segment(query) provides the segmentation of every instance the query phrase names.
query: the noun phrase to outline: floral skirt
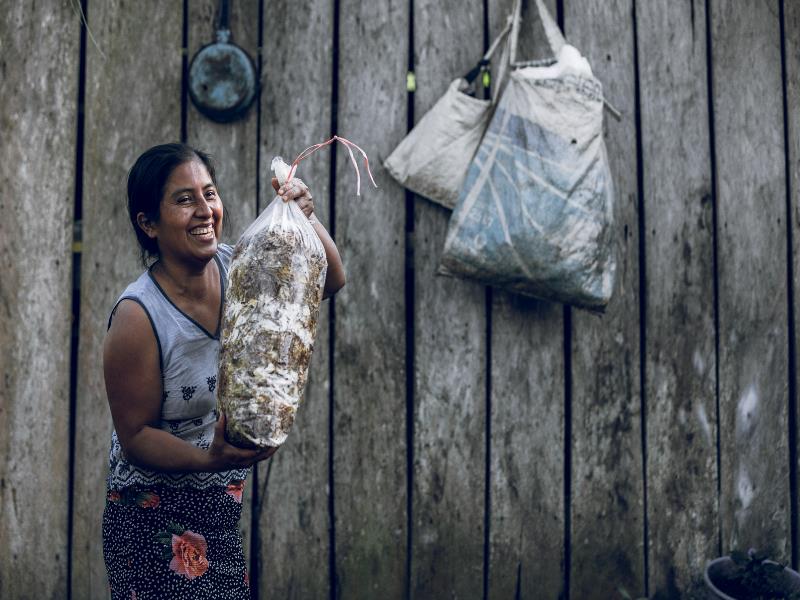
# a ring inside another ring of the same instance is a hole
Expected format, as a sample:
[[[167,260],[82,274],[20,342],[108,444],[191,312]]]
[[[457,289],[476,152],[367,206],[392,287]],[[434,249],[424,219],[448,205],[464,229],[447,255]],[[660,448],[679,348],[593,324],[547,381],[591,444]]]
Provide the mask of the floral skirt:
[[[153,599],[233,599],[250,600],[248,577],[238,525],[240,519],[243,482],[236,481],[225,487],[217,486],[202,490],[189,487],[175,488],[167,486],[135,487],[109,491],[103,518],[103,548],[112,599],[138,600]]]

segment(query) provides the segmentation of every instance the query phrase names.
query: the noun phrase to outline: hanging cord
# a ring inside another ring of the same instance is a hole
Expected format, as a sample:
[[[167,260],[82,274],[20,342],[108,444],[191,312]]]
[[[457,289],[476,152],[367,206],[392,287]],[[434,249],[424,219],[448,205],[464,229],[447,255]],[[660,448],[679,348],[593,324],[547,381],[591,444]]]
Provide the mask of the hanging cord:
[[[482,59],[488,61],[494,53],[501,42],[510,31],[511,31],[513,23],[513,16],[509,15],[507,18],[507,22],[504,28],[498,35],[490,47],[484,55]]]
[[[360,171],[352,149],[355,148],[363,157],[366,169],[370,179],[374,187],[379,188],[375,182],[370,169],[367,154],[356,144],[348,140],[337,135],[333,135],[335,136],[324,142],[310,146],[301,152],[294,160],[291,165],[286,181],[290,181],[293,177],[300,162],[318,150],[337,141],[343,144],[347,149],[357,177],[357,196],[360,196],[360,190],[361,180]]]
[[[81,21],[85,28],[92,43],[100,55],[105,61],[107,57],[99,46],[93,35],[93,34],[89,26],[81,4],[80,0],[70,0],[70,5],[79,16]]]

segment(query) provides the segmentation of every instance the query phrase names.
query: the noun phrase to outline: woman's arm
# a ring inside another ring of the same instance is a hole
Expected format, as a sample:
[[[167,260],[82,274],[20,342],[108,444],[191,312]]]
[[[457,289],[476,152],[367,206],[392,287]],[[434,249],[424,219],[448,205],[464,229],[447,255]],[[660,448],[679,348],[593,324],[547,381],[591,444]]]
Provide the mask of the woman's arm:
[[[161,417],[162,388],[157,341],[149,320],[143,308],[134,301],[123,300],[117,308],[105,340],[103,361],[107,396],[116,432],[128,461],[135,465],[157,471],[176,472],[216,471],[247,467],[274,454],[276,447],[265,450],[245,450],[227,443],[224,439],[224,416],[220,418],[215,429],[214,440],[207,451],[158,428]]]
[[[337,292],[345,285],[345,274],[343,264],[337,248],[334,242],[323,225],[314,216],[314,221],[313,226],[325,249],[328,266],[326,276],[323,293],[323,299],[333,296]]]
[[[307,186],[300,179],[293,179],[283,186],[279,186],[277,178],[272,178],[272,186],[284,201],[295,200],[305,215],[312,223],[314,229],[321,241],[325,249],[328,266],[323,293],[323,299],[332,296],[344,286],[346,281],[344,267],[337,247],[325,228],[316,218],[314,211],[313,198]]]

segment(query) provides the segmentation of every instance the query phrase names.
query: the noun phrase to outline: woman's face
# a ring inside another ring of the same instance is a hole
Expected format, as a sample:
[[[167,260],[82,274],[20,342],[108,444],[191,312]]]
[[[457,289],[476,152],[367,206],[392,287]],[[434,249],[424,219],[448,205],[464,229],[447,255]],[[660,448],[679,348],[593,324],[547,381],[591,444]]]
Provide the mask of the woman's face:
[[[149,223],[148,235],[157,239],[161,256],[184,261],[205,263],[216,254],[218,241],[222,232],[223,205],[216,188],[204,164],[197,159],[180,165],[173,170],[166,183],[160,206],[160,216],[157,223]]]

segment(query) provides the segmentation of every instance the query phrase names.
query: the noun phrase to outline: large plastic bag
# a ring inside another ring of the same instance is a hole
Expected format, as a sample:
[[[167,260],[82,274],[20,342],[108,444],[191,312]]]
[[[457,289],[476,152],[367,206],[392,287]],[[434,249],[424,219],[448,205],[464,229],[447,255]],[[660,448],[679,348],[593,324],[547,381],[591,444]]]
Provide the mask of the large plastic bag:
[[[276,197],[242,235],[235,247],[229,268],[228,285],[223,313],[218,384],[218,407],[226,416],[226,437],[229,442],[242,447],[272,447],[281,445],[287,438],[304,392],[327,270],[326,251],[313,227],[294,201],[286,202]],[[338,142],[346,146],[357,177],[356,194],[360,195],[361,178],[353,149],[362,154],[371,183],[375,186],[366,152],[345,138],[334,136],[325,142],[306,148],[289,166],[279,156],[273,159],[272,168],[281,185],[294,177],[298,163],[325,146]]]
[[[551,66],[522,68],[512,71],[488,129],[471,164],[456,207],[449,221],[440,273],[465,276],[518,293],[562,302],[597,311],[603,310],[611,297],[615,272],[613,244],[613,190],[603,137],[603,98],[601,84],[593,75],[588,63],[573,46],[567,45],[541,0],[536,0],[548,40],[557,60]],[[514,65],[519,18],[518,1],[511,36],[511,61]]]
[[[222,326],[219,374],[218,406],[226,415],[226,439],[236,445],[246,447],[278,446],[284,442],[292,425],[304,391],[315,335],[327,268],[325,249],[309,221],[295,202],[286,202],[276,197],[242,235],[235,247],[230,266]],[[291,169],[279,157],[273,160],[273,169],[282,185]]]

